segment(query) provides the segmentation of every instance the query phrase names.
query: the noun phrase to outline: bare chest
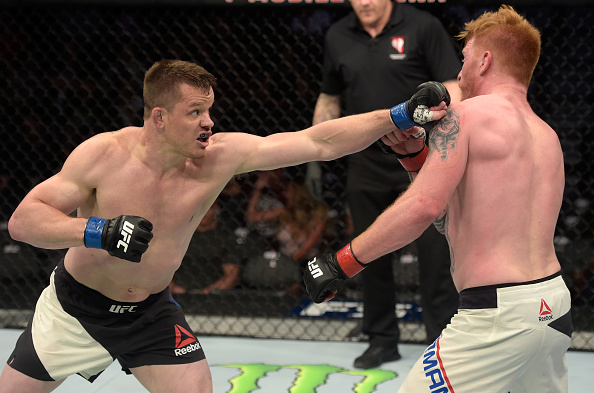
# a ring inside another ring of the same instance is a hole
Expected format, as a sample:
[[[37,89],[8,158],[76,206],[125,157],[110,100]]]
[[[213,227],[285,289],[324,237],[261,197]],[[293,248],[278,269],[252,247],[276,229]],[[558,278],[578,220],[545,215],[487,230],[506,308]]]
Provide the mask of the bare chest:
[[[96,189],[94,204],[94,209],[96,215],[107,218],[115,217],[124,214],[144,217],[153,223],[155,236],[159,233],[171,236],[193,231],[226,182],[209,177],[169,176],[159,178],[138,172],[129,171],[107,179]]]

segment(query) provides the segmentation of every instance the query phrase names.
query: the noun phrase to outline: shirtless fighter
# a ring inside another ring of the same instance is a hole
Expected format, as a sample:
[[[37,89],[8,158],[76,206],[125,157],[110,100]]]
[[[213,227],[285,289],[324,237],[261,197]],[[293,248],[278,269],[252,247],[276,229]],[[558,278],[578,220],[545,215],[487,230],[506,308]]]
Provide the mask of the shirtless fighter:
[[[69,248],[51,276],[50,284],[41,295],[31,322],[21,336],[0,377],[0,393],[53,391],[67,376],[77,373],[91,381],[116,359],[151,392],[212,392],[211,376],[203,350],[187,323],[179,306],[170,296],[167,288],[185,253],[193,233],[204,215],[231,178],[240,173],[294,165],[313,160],[329,160],[361,150],[395,128],[393,123],[408,117],[432,87],[420,89],[405,105],[407,112],[391,116],[387,109],[325,122],[298,132],[276,133],[265,138],[243,133],[212,133],[213,124],[209,112],[214,100],[215,78],[201,67],[184,61],[164,60],[153,65],[146,74],[144,84],[144,125],[96,135],[80,145],[70,154],[59,173],[38,185],[22,200],[9,221],[9,232],[15,240],[50,249]],[[445,115],[445,102],[438,106],[433,105],[430,117],[440,118]],[[76,217],[68,215],[76,210]]]
[[[317,303],[329,298],[343,281],[361,271],[367,262],[406,245],[416,238],[433,222],[447,237],[451,251],[451,272],[460,296],[459,310],[441,335],[425,352],[412,369],[399,391],[409,393],[544,392],[568,392],[565,354],[571,342],[570,294],[560,274],[560,265],[554,252],[553,237],[564,191],[564,162],[559,140],[555,132],[533,112],[527,100],[527,89],[540,53],[540,33],[510,6],[503,6],[496,12],[486,13],[467,24],[460,35],[465,41],[463,66],[458,79],[464,101],[450,105],[447,115],[430,130],[428,156],[422,154],[427,148],[419,141],[398,130],[381,140],[398,154],[421,153],[401,160],[414,179],[411,185],[367,230],[336,254],[321,255],[309,262],[304,277],[308,293]]]

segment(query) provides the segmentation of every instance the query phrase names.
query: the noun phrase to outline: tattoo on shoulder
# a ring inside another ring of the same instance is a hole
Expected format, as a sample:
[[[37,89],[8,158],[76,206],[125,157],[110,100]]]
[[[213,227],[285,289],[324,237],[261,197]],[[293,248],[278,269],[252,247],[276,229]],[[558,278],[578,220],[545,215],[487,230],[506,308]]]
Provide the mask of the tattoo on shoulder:
[[[445,162],[448,158],[449,150],[455,149],[460,130],[459,114],[455,111],[449,108],[445,117],[440,120],[433,128],[429,138],[429,148],[434,151],[438,152],[442,162]]]

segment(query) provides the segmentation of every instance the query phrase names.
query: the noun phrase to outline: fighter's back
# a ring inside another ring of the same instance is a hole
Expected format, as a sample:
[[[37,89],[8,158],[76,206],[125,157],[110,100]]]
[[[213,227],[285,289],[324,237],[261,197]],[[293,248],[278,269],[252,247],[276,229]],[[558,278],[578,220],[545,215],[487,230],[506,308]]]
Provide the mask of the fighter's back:
[[[553,247],[553,236],[562,200],[564,181],[563,156],[557,135],[547,124],[534,113],[523,95],[513,89],[503,89],[493,94],[481,95],[464,101],[451,108],[459,114],[461,132],[458,143],[467,144],[468,157],[466,163],[466,170],[448,206],[449,230],[448,234],[453,250],[453,275],[458,290],[477,286],[513,282],[522,282],[541,278],[554,273],[560,269]]]

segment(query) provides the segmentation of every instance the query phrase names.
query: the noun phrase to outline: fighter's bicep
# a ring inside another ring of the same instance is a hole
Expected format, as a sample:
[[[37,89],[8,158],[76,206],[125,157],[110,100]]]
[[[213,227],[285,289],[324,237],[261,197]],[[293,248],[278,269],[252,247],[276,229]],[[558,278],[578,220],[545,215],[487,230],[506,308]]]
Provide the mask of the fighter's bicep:
[[[440,196],[444,202],[447,202],[455,190],[462,178],[464,174],[468,157],[468,139],[461,130],[459,115],[455,110],[449,109],[447,115],[432,128],[428,141],[429,147],[429,153],[426,161],[420,174],[424,180],[428,181],[428,187],[433,191],[434,195]],[[418,176],[415,182],[420,180]]]
[[[60,173],[58,173],[36,186],[27,196],[30,202],[39,202],[53,207],[61,211],[66,214],[68,214],[77,209],[83,202],[89,198],[93,190],[76,182]]]
[[[240,172],[247,172],[255,170],[267,170],[300,164],[311,160],[319,156],[319,148],[307,135],[303,130],[296,132],[284,132],[270,135],[266,137],[254,137],[259,139],[255,140],[246,138],[244,148],[248,147],[249,151],[240,167]]]
[[[432,157],[432,165],[447,168],[451,168],[462,165],[465,166],[465,160],[467,156],[467,149],[461,134],[461,127],[459,114],[453,109],[449,109],[446,116],[439,121],[431,130],[428,142],[429,146],[429,153]]]
[[[28,194],[27,198],[49,205],[67,214],[70,213],[79,207],[89,198],[96,188],[93,178],[101,174],[101,167],[100,163],[105,161],[97,161],[96,149],[88,142],[76,148],[65,161],[61,169],[58,173],[39,184]]]

